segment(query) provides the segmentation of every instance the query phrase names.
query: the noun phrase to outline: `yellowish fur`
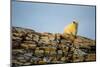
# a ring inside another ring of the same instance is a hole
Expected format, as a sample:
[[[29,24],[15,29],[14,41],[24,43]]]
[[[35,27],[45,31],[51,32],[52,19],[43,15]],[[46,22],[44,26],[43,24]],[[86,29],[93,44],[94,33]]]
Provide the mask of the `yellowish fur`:
[[[67,34],[72,35],[76,37],[77,33],[78,23],[74,21],[73,22],[69,24],[69,25],[64,28],[64,34]]]

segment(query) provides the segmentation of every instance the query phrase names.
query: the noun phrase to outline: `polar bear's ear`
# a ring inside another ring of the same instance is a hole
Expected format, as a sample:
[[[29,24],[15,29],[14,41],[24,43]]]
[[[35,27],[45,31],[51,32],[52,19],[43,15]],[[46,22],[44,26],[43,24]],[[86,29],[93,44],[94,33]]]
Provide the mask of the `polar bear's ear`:
[[[78,25],[79,21],[75,20],[74,19],[73,23]]]
[[[77,25],[79,22],[79,20],[74,17],[73,18],[73,23],[74,21]]]
[[[74,25],[76,22],[77,21],[73,21]]]

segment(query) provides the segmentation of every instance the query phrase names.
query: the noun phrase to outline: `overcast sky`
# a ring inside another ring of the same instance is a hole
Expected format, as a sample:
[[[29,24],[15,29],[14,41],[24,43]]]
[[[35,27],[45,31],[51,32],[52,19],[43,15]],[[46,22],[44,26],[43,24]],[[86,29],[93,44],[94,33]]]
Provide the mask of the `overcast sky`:
[[[74,18],[79,21],[78,31],[78,35],[84,36],[90,38],[95,39],[95,19],[96,21],[95,16],[96,18],[95,13],[95,6],[84,6],[74,5],[70,5],[54,4],[40,3],[24,2],[14,2],[16,1],[12,2],[12,26],[14,26],[28,28],[32,29],[38,32],[44,32],[59,33],[63,33],[64,27],[70,23],[74,20]]]

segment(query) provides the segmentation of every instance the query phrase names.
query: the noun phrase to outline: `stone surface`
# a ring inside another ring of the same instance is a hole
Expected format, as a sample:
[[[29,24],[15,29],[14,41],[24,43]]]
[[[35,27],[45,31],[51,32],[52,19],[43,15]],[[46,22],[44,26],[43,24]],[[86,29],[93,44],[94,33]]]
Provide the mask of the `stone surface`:
[[[94,61],[96,61],[96,45],[95,40],[89,39],[85,37],[80,36],[76,36],[78,37],[73,41],[73,37],[72,36],[58,33],[47,33],[49,32],[40,33],[33,30],[17,27],[12,27],[12,66],[22,66],[33,65],[44,64],[65,63],[81,62]]]

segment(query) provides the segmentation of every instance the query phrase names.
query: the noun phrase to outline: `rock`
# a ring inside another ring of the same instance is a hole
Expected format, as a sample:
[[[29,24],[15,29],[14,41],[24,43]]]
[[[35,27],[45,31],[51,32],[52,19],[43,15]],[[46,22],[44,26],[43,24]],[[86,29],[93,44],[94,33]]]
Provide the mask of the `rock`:
[[[61,42],[62,44],[66,44],[68,42],[66,40],[62,39]]]
[[[62,50],[58,50],[58,55],[62,55],[63,54]]]
[[[24,38],[28,41],[32,41],[32,38],[28,37]]]
[[[85,61],[96,61],[96,54],[95,53],[93,54],[87,54],[87,56],[85,56]]]
[[[13,33],[12,35],[16,37],[20,37],[24,35],[23,33]]]
[[[31,33],[27,33],[27,37],[31,38],[32,40],[33,34]]]
[[[59,33],[55,34],[56,38],[56,40],[60,40],[61,39],[61,35],[62,34]]]
[[[27,63],[22,64],[27,66],[30,65],[32,64],[30,62],[25,62]]]
[[[28,61],[22,56],[23,57],[18,57],[17,60],[22,63],[24,63]]]
[[[15,49],[11,51],[13,52],[13,54],[21,53],[21,54],[25,53],[25,50],[23,49],[18,50],[20,49]]]
[[[48,35],[50,41],[54,41],[55,39],[55,34],[51,34],[53,35]]]
[[[23,41],[23,43],[29,44],[27,43],[32,44],[36,44],[37,46],[36,42],[32,41]]]
[[[75,49],[73,54],[78,54],[76,55],[82,56],[86,55],[86,53],[78,49]]]
[[[17,41],[12,41],[13,46],[11,47],[14,49],[20,48],[21,40],[15,40]]]
[[[40,38],[39,44],[40,43],[50,44],[50,39],[49,41],[48,37],[45,36],[44,38],[43,36],[41,37]]]
[[[23,57],[24,57],[26,61],[30,61],[31,57],[32,56],[23,55]]]
[[[44,50],[46,56],[48,56],[50,53],[50,48],[46,47],[44,48],[45,52]]]
[[[39,60],[40,62],[40,58],[39,57],[35,57],[33,56],[30,60],[31,63],[33,64],[37,64],[38,62]]]
[[[34,53],[28,52],[30,53],[25,53],[24,56],[32,57],[32,54]]]
[[[43,60],[44,62],[49,63],[50,61],[48,57],[44,57]]]
[[[34,65],[43,64],[65,63],[81,62],[88,61],[96,61],[96,47],[95,40],[94,40],[81,36],[78,35],[75,39],[72,35],[56,33],[55,34],[53,33],[43,32],[45,33],[40,33],[33,30],[24,28],[16,27],[12,27],[12,65],[17,67],[20,66]]]
[[[16,60],[12,60],[12,64],[16,64],[15,65],[16,66],[20,66],[24,64],[25,63],[20,62]],[[11,65],[13,66],[15,66],[13,65]]]
[[[38,64],[46,64],[46,62],[44,61],[39,61]]]
[[[57,63],[57,59],[54,55],[54,57],[52,57],[51,63]]]
[[[12,32],[21,33],[25,33],[30,32],[34,33],[35,31],[30,29],[18,27],[12,27]]]
[[[66,61],[66,57],[61,57],[61,62],[65,62]]]
[[[24,63],[28,61],[25,59],[19,59],[19,63],[20,62]]]
[[[35,46],[37,45],[33,44],[22,43],[21,46],[22,48],[29,49],[35,49],[37,47]]]
[[[80,56],[76,54],[74,54],[73,57],[73,62],[80,62],[84,61],[84,56]]]
[[[44,52],[44,50],[42,50],[36,49],[35,51],[35,55],[39,57],[43,56]]]
[[[50,51],[50,55],[53,56],[57,54],[57,52],[55,51]]]
[[[38,42],[39,40],[39,36],[35,34],[33,34],[33,41]]]
[[[18,37],[12,37],[13,40],[22,40],[22,38]]]
[[[50,44],[52,47],[57,47],[58,45],[56,41],[51,41]]]

